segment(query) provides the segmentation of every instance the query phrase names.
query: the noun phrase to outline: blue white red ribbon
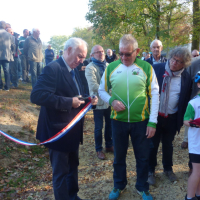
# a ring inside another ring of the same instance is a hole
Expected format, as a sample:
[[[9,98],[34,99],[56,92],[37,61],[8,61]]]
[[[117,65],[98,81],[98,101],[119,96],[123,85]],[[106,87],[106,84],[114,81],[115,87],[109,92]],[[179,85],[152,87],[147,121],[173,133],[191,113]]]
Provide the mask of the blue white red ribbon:
[[[91,102],[88,102],[84,107],[74,118],[70,123],[59,132],[52,137],[45,141],[38,144],[34,143],[29,143],[18,139],[11,136],[0,130],[0,134],[1,134],[7,138],[19,144],[24,145],[30,146],[39,145],[50,143],[58,140],[68,133],[82,117],[92,108],[92,106]]]

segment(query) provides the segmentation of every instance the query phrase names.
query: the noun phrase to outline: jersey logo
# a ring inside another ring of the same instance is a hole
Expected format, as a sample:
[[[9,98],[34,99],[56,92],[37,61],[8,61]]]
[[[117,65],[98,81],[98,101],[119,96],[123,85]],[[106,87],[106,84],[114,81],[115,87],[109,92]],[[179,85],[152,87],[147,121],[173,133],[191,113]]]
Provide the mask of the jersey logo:
[[[132,71],[132,75],[139,75],[139,73],[140,69],[133,69]]]

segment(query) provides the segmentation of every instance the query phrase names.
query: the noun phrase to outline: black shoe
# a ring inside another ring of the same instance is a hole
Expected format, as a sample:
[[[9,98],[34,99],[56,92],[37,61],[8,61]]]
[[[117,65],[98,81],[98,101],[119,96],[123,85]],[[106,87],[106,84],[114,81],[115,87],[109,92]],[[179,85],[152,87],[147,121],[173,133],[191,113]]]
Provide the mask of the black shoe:
[[[199,200],[200,200],[200,196],[194,196]]]
[[[185,200],[198,200],[198,198],[194,197],[192,199],[188,199],[187,196],[187,195],[186,193]]]
[[[173,172],[174,171],[164,171],[165,175],[168,177],[171,182],[177,181],[177,177],[176,176]]]

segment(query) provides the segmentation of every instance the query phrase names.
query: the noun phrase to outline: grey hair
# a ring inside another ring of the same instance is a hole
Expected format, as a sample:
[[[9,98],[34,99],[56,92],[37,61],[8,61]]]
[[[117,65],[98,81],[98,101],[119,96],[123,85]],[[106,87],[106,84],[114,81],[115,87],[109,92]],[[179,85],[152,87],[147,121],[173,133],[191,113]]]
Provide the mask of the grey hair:
[[[99,46],[101,45],[96,45],[92,47],[90,55],[92,55],[94,53],[94,49],[98,46]]]
[[[73,51],[77,49],[77,47],[78,47],[83,44],[84,45],[87,47],[88,46],[87,42],[80,38],[74,37],[73,37],[69,39],[65,42],[64,49],[64,51],[68,49],[70,47],[71,47]]]
[[[6,24],[5,21],[0,21],[0,29],[5,29],[6,28]]]
[[[119,48],[124,47],[128,47],[126,46],[132,45],[133,49],[137,49],[138,47],[138,43],[136,39],[130,34],[127,34],[123,35],[119,42]]]
[[[183,47],[178,47],[170,51],[169,55],[169,59],[174,58],[172,57],[177,57],[182,58],[185,65],[185,69],[186,68],[191,64],[191,54],[189,50],[187,48]]]
[[[33,28],[31,34],[33,34],[33,32],[36,32],[40,29],[36,28]]]
[[[150,48],[152,48],[152,47],[154,43],[154,42],[158,42],[160,46],[163,46],[161,41],[157,39],[156,39],[152,41],[150,45]]]

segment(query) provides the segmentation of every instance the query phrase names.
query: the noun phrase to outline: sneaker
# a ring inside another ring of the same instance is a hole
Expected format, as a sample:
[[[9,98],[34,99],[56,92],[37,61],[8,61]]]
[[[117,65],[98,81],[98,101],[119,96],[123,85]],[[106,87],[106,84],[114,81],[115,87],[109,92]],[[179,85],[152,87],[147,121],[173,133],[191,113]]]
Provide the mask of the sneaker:
[[[138,194],[142,196],[143,200],[153,200],[153,198],[149,192],[150,191],[145,191],[147,192],[143,191],[141,192],[137,190]]]
[[[114,200],[118,199],[119,195],[120,195],[121,191],[120,189],[113,188],[113,189],[109,195],[109,200]]]
[[[164,171],[165,175],[168,177],[171,182],[177,181],[177,177],[176,176],[173,172],[174,171]]]
[[[6,89],[3,89],[3,90],[8,92],[10,90]]]
[[[155,185],[156,184],[155,173],[153,172],[149,172],[148,174],[148,178],[147,182],[151,185]]]

